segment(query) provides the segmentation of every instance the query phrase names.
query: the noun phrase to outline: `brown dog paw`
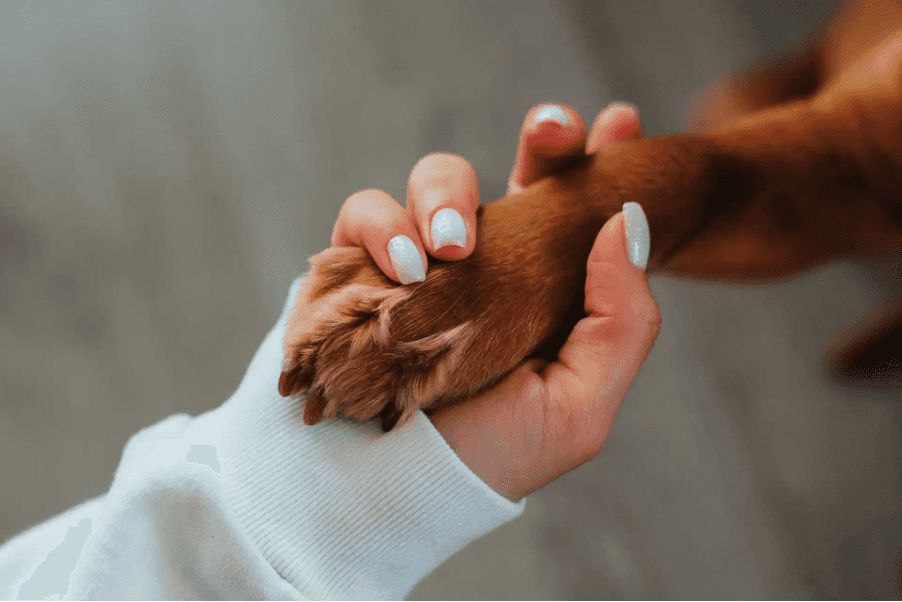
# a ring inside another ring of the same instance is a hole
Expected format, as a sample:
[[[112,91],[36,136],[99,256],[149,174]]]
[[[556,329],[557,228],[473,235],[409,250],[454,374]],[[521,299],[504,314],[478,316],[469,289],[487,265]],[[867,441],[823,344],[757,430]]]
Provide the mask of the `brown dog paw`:
[[[311,270],[296,299],[285,335],[286,358],[279,384],[280,395],[287,396],[307,392],[303,421],[310,426],[339,414],[362,422],[381,415],[384,429],[388,430],[405,414],[404,409],[415,408],[418,400],[408,395],[400,397],[402,376],[420,376],[434,368],[438,360],[447,355],[453,341],[448,340],[444,346],[436,338],[416,345],[402,343],[391,345],[392,319],[399,305],[411,296],[412,289],[398,286],[383,275],[364,248],[331,248],[311,258]]]
[[[571,271],[551,268],[546,255],[524,246],[517,252],[502,252],[495,248],[497,238],[487,239],[480,233],[477,249],[466,260],[447,262],[434,259],[424,282],[401,286],[387,278],[364,248],[332,248],[312,257],[310,272],[295,301],[285,334],[285,363],[278,387],[282,397],[306,393],[304,421],[309,426],[338,415],[361,422],[379,417],[386,432],[408,420],[418,409],[434,409],[469,398],[506,375],[561,327],[567,309],[585,278],[584,263]]]
[[[481,366],[484,355],[474,356],[471,342],[476,328],[492,328],[479,287],[468,286],[466,280],[474,271],[459,263],[434,263],[425,282],[399,286],[384,275],[364,248],[331,248],[311,258],[311,270],[296,299],[285,335],[286,359],[278,390],[284,397],[306,392],[304,423],[311,425],[338,415],[361,422],[380,417],[385,432],[406,421],[418,410],[436,406],[467,394],[496,377],[510,361],[496,356]]]

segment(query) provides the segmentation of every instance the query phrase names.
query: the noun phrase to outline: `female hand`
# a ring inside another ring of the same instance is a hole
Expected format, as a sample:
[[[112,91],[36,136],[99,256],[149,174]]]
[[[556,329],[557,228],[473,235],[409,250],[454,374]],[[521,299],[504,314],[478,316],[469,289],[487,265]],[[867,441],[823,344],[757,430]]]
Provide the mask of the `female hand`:
[[[624,213],[617,213],[600,231],[587,264],[586,317],[578,322],[553,363],[538,359],[526,360],[506,378],[466,402],[428,413],[431,421],[464,463],[495,490],[514,501],[599,455],[622,402],[658,335],[661,315],[648,287],[647,276],[630,262],[625,235]],[[411,281],[410,269],[396,270],[389,255],[389,241],[400,234],[408,237],[414,244],[427,271],[427,254],[446,261],[467,258],[475,246],[475,214],[479,203],[478,178],[470,163],[458,155],[435,153],[420,159],[409,176],[406,209],[384,191],[369,189],[351,195],[342,207],[331,238],[331,246],[364,246],[389,279],[404,283]],[[508,196],[517,194],[575,157],[613,143],[642,136],[637,110],[629,105],[614,104],[599,113],[587,138],[582,118],[574,109],[561,105],[539,105],[528,112],[521,133],[514,166],[508,185]],[[642,210],[631,214],[630,225],[643,226]],[[435,247],[434,239],[444,236],[445,243]],[[465,237],[455,236],[455,224]]]

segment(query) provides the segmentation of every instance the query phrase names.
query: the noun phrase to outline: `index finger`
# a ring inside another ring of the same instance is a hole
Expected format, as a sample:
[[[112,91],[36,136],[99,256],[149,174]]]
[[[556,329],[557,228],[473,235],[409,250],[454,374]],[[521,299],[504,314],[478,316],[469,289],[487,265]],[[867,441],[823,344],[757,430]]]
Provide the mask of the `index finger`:
[[[476,211],[479,204],[479,181],[475,170],[467,160],[457,155],[448,153],[433,153],[421,159],[412,170],[408,181],[407,209],[412,212],[425,248],[430,255],[443,260],[458,260],[467,257],[475,247],[476,235]]]
[[[585,126],[578,112],[565,104],[540,104],[528,111],[521,130],[513,169],[509,177],[507,195],[519,194],[536,182],[550,175],[572,160],[585,155]]]
[[[586,144],[586,153],[591,154],[606,146],[620,141],[641,139],[644,135],[642,129],[637,108],[632,104],[620,102],[614,102],[609,105],[597,115],[589,134]]]

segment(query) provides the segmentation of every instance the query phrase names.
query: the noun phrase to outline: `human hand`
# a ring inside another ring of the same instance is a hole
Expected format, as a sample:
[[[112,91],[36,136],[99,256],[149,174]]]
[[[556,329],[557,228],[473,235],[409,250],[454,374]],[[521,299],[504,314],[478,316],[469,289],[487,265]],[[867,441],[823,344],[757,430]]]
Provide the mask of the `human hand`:
[[[603,226],[587,264],[586,318],[577,323],[554,363],[539,359],[527,360],[500,382],[464,403],[427,412],[435,427],[465,463],[494,490],[515,501],[600,454],[622,402],[660,330],[660,313],[648,287],[646,275],[630,263],[624,232],[624,214],[617,214]],[[389,241],[400,234],[411,239],[427,271],[427,254],[443,260],[462,260],[473,251],[477,207],[479,202],[478,179],[471,164],[457,155],[435,153],[422,158],[410,173],[406,210],[384,191],[369,189],[354,194],[343,204],[331,238],[332,247],[364,246],[387,277],[397,282],[407,282],[409,274],[399,274],[389,257]],[[637,111],[627,105],[612,105],[598,115],[587,138],[582,117],[568,106],[557,112],[566,123],[549,120],[556,112],[543,104],[527,114],[508,187],[508,196],[522,191],[572,159],[618,141],[642,137]],[[463,245],[433,248],[430,221],[435,213],[450,207],[460,214],[467,236]]]

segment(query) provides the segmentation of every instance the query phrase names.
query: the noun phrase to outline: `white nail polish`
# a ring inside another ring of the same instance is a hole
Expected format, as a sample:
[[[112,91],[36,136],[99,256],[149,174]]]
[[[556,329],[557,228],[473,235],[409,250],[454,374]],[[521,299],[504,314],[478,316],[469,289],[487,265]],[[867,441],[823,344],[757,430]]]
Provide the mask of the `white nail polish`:
[[[634,202],[623,203],[622,209],[625,217],[625,231],[630,260],[634,266],[644,271],[646,267],[650,251],[650,233],[647,219],[640,205]]]
[[[449,208],[445,208],[436,212],[433,217],[431,225],[431,234],[433,245],[433,249],[436,250],[444,246],[453,245],[460,247],[466,246],[467,233],[464,220],[456,210]]]
[[[562,125],[569,125],[570,121],[569,117],[566,112],[560,107],[556,105],[549,105],[542,108],[536,113],[535,118],[537,122],[549,120],[554,121]]]
[[[403,235],[399,235],[392,238],[389,243],[388,248],[391,261],[402,284],[408,284],[412,282],[421,282],[425,280],[425,271],[422,259],[415,245],[409,237]]]

